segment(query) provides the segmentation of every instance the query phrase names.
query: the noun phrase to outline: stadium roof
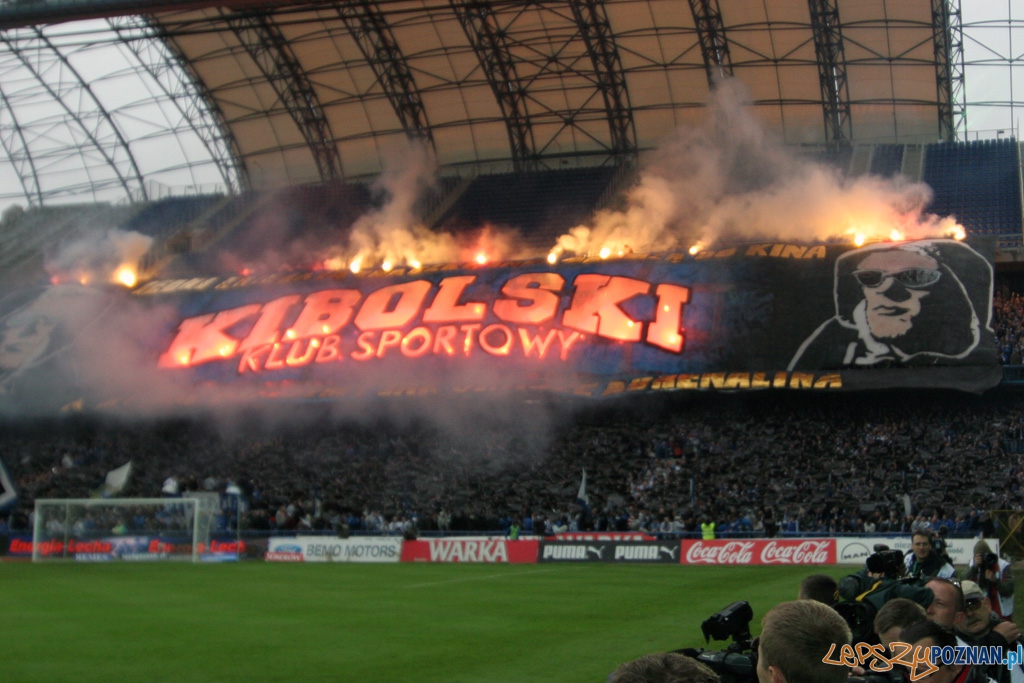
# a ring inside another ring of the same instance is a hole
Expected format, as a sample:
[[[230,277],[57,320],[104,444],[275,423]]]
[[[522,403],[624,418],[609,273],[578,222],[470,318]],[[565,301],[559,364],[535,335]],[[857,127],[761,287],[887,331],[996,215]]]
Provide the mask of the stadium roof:
[[[966,135],[965,66],[1012,66],[1013,1],[996,14],[965,22],[957,0],[589,0],[522,2],[502,0],[386,0],[255,7],[236,2],[229,8],[197,0],[172,2],[0,2],[0,82],[0,198],[40,204],[79,199],[153,198],[182,188],[232,190],[361,177],[378,174],[394,142],[410,136],[425,140],[441,167],[488,164],[520,169],[614,161],[654,147],[677,127],[701,121],[715,81],[729,75],[743,82],[765,128],[793,145],[841,145],[856,142],[932,142]],[[971,44],[985,49],[976,62],[963,59]],[[33,25],[45,17],[48,22],[104,16],[87,22]],[[995,29],[999,39],[969,37]],[[1012,76],[1004,101],[1013,104]]]

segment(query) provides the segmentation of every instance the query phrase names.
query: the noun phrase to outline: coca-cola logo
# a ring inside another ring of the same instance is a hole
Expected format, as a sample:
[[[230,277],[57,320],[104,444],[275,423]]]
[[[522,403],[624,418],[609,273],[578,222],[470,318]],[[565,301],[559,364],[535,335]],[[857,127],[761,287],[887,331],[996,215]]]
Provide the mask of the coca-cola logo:
[[[822,564],[828,561],[829,540],[817,541],[807,541],[798,542],[788,542],[770,541],[761,548],[760,559],[762,564]]]
[[[706,544],[702,541],[697,541],[688,548],[686,558],[686,563],[723,564],[750,564],[752,557],[752,550],[755,545],[754,541],[734,541]]]

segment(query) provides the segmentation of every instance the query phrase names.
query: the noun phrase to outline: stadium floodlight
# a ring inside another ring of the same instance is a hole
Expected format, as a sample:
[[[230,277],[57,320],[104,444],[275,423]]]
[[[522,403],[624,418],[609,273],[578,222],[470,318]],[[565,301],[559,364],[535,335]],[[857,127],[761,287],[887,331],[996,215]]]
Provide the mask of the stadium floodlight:
[[[213,521],[218,505],[212,497],[198,495],[179,498],[39,499],[35,500],[32,561],[202,561],[209,553]]]

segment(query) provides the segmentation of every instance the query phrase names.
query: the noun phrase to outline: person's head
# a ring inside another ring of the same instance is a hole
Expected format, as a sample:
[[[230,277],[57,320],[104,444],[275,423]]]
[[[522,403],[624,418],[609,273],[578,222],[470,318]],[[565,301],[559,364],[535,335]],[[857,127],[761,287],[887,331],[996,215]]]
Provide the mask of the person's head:
[[[873,622],[874,632],[878,635],[882,645],[888,648],[891,643],[898,640],[898,636],[903,629],[918,622],[924,621],[928,618],[925,608],[912,600],[905,598],[895,598],[887,601],[878,611]]]
[[[990,619],[992,608],[990,598],[974,581],[964,581],[961,586],[964,600],[964,618],[957,626],[958,630],[975,637],[980,637],[986,634],[991,626]]]
[[[760,683],[845,683],[850,671],[845,667],[823,663],[833,645],[839,646],[851,643],[851,632],[843,618],[828,606],[813,600],[798,600],[779,604],[767,613],[762,621],[762,631],[759,639],[757,672]]]
[[[607,683],[719,683],[719,676],[707,666],[694,659],[678,653],[656,653],[647,655],[621,665],[608,676]]]
[[[992,552],[991,548],[985,540],[979,540],[975,545],[973,549],[974,560],[976,565],[981,565],[986,555],[991,554]]]
[[[919,531],[912,534],[912,550],[916,558],[920,561],[926,560],[932,552],[933,546],[931,535],[927,532]]]
[[[957,627],[964,617],[964,608],[963,594],[960,587],[954,583],[945,579],[935,578],[926,583],[926,587],[932,590],[934,598],[931,604],[927,607],[926,611],[928,618],[950,629]]]
[[[956,636],[951,630],[931,620],[928,620],[909,626],[900,633],[899,640],[912,646],[928,648],[935,647],[954,647],[958,644]],[[939,667],[937,671],[918,679],[918,682],[931,683],[951,683],[962,671],[964,665],[956,664],[945,665],[940,661],[932,661]]]
[[[837,582],[833,577],[822,574],[815,574],[807,577],[801,582],[798,594],[798,598],[802,600],[806,599],[818,601],[827,605],[833,605],[836,601],[836,592],[838,588]]]

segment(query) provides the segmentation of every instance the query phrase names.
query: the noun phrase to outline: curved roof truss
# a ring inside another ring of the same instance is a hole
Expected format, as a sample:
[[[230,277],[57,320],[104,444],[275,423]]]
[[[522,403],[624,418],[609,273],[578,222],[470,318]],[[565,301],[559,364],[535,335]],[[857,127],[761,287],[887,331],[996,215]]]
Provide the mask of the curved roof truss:
[[[315,4],[254,7],[243,0],[215,7],[207,0],[169,0],[148,5],[152,15],[99,34],[79,28],[78,44],[115,43],[148,65],[136,71],[158,84],[153,95],[176,113],[164,132],[139,133],[119,116],[125,107],[88,94],[95,77],[66,68],[65,49],[46,38],[61,28],[9,29],[0,34],[0,67],[19,76],[0,78],[3,99],[16,113],[0,116],[0,142],[15,167],[23,193],[39,203],[69,193],[68,186],[56,191],[52,160],[59,147],[66,165],[77,154],[85,184],[148,197],[150,181],[180,172],[234,189],[375,176],[397,140],[424,139],[441,168],[456,169],[464,165],[527,168],[616,162],[657,146],[679,126],[700,124],[718,78],[731,76],[745,84],[751,106],[766,130],[788,144],[815,145],[861,142],[928,142],[955,135],[964,112],[959,0],[561,0],[351,0]],[[61,144],[40,142],[54,136],[18,111],[43,90],[40,84],[58,63],[73,86],[49,87],[48,98],[76,89],[85,105],[72,113]],[[188,154],[153,171],[154,155],[139,152],[139,141],[169,135],[179,140],[187,133],[198,140],[190,145],[207,162],[192,162]],[[54,51],[48,68],[31,69],[24,56],[33,49]],[[163,42],[159,59],[145,58],[140,38]],[[27,96],[19,84],[34,80],[36,92]]]
[[[409,137],[426,141],[432,152],[436,153],[432,133],[425,109],[412,72],[400,49],[386,17],[378,4],[369,0],[335,5],[339,14],[345,22],[391,103],[406,132]]]

